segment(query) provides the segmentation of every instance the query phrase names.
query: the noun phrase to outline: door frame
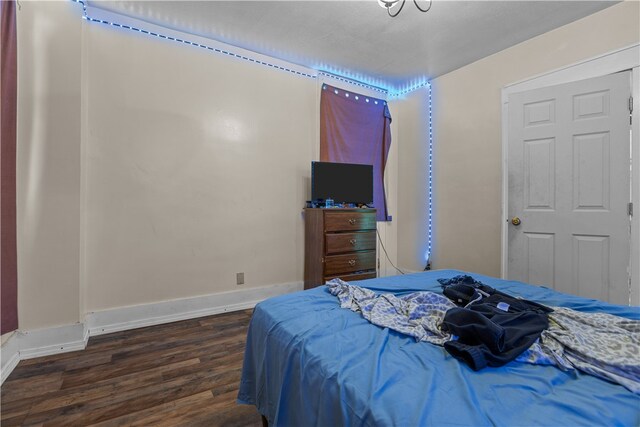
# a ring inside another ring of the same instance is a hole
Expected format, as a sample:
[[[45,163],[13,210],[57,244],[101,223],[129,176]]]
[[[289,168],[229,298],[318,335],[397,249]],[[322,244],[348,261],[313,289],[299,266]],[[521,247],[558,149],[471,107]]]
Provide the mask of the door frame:
[[[509,84],[502,88],[501,104],[502,108],[502,177],[501,278],[507,279],[508,241],[508,143],[509,139],[508,130],[508,99],[510,94],[592,78],[627,70],[631,70],[631,87],[633,99],[631,152],[632,159],[631,195],[635,210],[631,223],[631,292],[630,301],[632,305],[640,305],[640,263],[632,261],[640,259],[640,85],[633,83],[640,81],[640,43],[636,44],[601,55],[570,65]]]

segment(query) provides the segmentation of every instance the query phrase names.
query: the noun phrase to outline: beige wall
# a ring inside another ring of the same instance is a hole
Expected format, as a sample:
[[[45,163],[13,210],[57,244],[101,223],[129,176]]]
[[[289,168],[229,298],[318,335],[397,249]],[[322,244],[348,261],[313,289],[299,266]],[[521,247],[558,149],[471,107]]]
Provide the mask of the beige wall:
[[[310,161],[318,156],[319,82],[198,49],[81,20],[81,6],[68,1],[54,2],[24,2],[19,17],[20,84],[19,183],[20,246],[19,287],[21,329],[34,329],[82,321],[86,312],[270,285],[303,281],[303,205],[309,194]],[[389,159],[390,213],[395,216],[397,140]],[[393,258],[395,250],[395,223],[383,226],[381,233]],[[245,272],[245,286],[235,285],[237,272]]]
[[[435,154],[436,166],[434,179],[436,187],[435,212],[435,267],[440,268],[457,268],[496,276],[500,275],[501,243],[501,90],[505,85],[627,46],[640,41],[640,2],[631,1],[618,4],[585,18],[510,48],[433,80]],[[419,139],[414,150],[417,157],[422,156],[423,148]],[[420,195],[423,187],[417,184],[415,194]],[[401,179],[400,187],[409,187]]]
[[[80,138],[80,69],[81,11],[71,2],[22,2],[17,14],[18,54],[17,218],[18,258],[18,309],[20,329],[32,329],[78,322],[80,318],[79,307]]]
[[[301,281],[303,274],[303,221],[301,212],[308,195],[310,164],[317,131],[316,81],[163,40],[98,25],[86,25],[86,45],[88,133],[86,143],[86,311],[91,311],[240,289],[236,284],[236,273],[245,272],[245,288]]]
[[[411,93],[405,97],[394,102],[399,116],[396,121],[398,138],[400,142],[398,153],[398,235],[398,262],[401,269],[411,271],[422,271],[426,265],[426,256],[428,249],[428,167],[428,107],[428,90],[424,88]]]

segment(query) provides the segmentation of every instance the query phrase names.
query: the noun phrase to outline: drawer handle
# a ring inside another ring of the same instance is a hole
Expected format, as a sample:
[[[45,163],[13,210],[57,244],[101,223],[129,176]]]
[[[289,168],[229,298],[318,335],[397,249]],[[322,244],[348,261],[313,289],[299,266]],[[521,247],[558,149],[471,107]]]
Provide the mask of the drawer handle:
[[[350,239],[349,241],[351,245],[355,246],[356,242],[356,239]]]
[[[356,223],[356,219],[352,218],[348,220],[349,224],[354,225]]]
[[[348,263],[350,266],[354,266],[356,264],[356,260],[352,259],[350,259],[349,261],[348,259]]]

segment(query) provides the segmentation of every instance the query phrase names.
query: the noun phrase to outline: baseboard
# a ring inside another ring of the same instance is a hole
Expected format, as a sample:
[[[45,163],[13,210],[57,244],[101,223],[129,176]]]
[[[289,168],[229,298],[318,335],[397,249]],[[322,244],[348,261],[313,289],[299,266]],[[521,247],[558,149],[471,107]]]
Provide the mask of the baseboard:
[[[27,331],[15,331],[13,335],[3,344],[0,351],[1,367],[0,383],[3,383],[19,362],[19,361],[38,357],[85,349],[87,341],[85,337],[83,324],[77,324]]]
[[[0,384],[2,384],[8,376],[13,370],[20,360],[19,349],[17,344],[16,335],[15,331],[1,346],[0,355],[1,362],[0,371]]]
[[[137,328],[150,326],[245,309],[252,308],[259,302],[270,297],[302,290],[303,286],[302,281],[255,288],[251,288],[202,296],[120,308],[88,313],[85,318],[89,336],[93,336]]]
[[[76,324],[50,328],[26,331],[18,331],[16,338],[18,339],[20,358],[21,360],[85,349],[86,343],[83,324],[78,323]]]
[[[16,367],[20,360],[19,352],[14,352],[7,362],[5,367],[4,363],[1,370],[1,377],[0,384],[4,383],[5,380],[8,376],[13,370]]]
[[[274,296],[298,291],[303,289],[302,281],[255,288],[250,288],[195,297],[127,307],[122,307],[103,311],[88,313],[83,323],[29,331],[17,331],[2,344],[0,351],[1,366],[0,383],[1,385],[21,360],[84,349],[90,336],[100,335],[120,331],[155,325],[251,308],[261,301]]]

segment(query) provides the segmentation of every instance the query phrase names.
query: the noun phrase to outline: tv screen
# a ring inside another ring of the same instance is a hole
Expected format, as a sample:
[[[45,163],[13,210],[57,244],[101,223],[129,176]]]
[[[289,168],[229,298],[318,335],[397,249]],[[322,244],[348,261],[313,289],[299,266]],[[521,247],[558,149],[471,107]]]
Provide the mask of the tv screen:
[[[317,201],[329,199],[333,199],[336,204],[348,203],[369,205],[373,203],[373,165],[324,162],[312,162],[312,200]]]

